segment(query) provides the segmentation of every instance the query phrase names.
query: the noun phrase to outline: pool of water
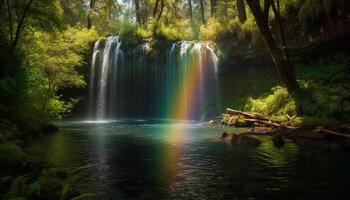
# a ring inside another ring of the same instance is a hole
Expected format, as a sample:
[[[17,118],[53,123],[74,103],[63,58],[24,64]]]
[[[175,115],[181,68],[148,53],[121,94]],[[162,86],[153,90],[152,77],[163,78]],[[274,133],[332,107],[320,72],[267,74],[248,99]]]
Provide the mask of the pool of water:
[[[347,189],[350,184],[350,155],[346,152],[327,152],[302,150],[292,142],[287,142],[285,146],[281,149],[274,147],[269,137],[258,137],[264,142],[258,147],[251,147],[235,146],[217,139],[223,131],[238,132],[243,130],[220,127],[211,127],[204,124],[182,121],[158,121],[136,120],[137,121],[70,122],[60,122],[56,124],[62,128],[59,133],[40,139],[28,149],[30,155],[37,156],[58,166],[74,173],[75,183],[82,191],[96,192],[101,199],[350,199]]]

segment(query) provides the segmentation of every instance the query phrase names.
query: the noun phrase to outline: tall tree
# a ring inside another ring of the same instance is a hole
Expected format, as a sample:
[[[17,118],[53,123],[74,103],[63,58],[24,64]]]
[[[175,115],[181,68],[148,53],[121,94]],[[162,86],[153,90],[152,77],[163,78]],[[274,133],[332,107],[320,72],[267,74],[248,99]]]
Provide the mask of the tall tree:
[[[246,12],[245,7],[244,0],[237,0],[236,4],[237,6],[238,16],[241,23],[244,23],[245,22],[247,18],[246,16]]]
[[[188,0],[189,10],[189,11],[191,22],[193,22],[193,15],[192,4],[192,0]]]
[[[288,59],[284,55],[283,50],[277,46],[277,42],[269,25],[269,12],[271,7],[274,2],[273,0],[264,0],[264,6],[262,7],[259,1],[255,0],[246,0],[247,3],[253,15],[258,27],[266,47],[275,64],[276,67],[282,80],[290,93],[294,92],[299,88],[294,71]]]
[[[140,8],[140,4],[139,0],[134,0],[134,4],[136,16],[136,22],[140,24],[141,26],[142,24],[142,18]]]
[[[284,55],[287,62],[290,62],[288,46],[287,45],[287,41],[286,41],[284,29],[283,24],[281,18],[280,8],[280,4],[279,0],[276,0],[276,4],[275,2],[272,3],[272,7],[274,15],[278,23],[279,31],[280,33],[281,43],[283,50]]]
[[[164,0],[160,0],[160,11],[157,18],[157,23],[158,23],[163,13],[164,8],[165,4],[164,5]],[[159,2],[159,0],[156,0],[154,9],[153,14],[153,18],[157,17],[156,16]]]
[[[200,4],[201,14],[203,24],[206,24],[205,15],[204,3],[203,0],[200,0]]]
[[[211,17],[214,17],[216,12],[217,2],[217,0],[210,0],[211,12]]]
[[[14,22],[13,15],[12,17],[12,12],[10,2],[10,0],[7,0],[7,8],[8,18],[8,22],[10,33],[10,56],[12,56],[17,46],[19,40],[23,31],[23,30],[27,16],[28,15],[34,0],[30,0],[23,5],[21,6],[23,6],[20,13],[16,10],[17,16],[17,22]],[[18,5],[17,3],[16,8]],[[18,3],[20,2],[15,2]]]
[[[157,12],[159,1],[160,0],[156,0],[153,12],[153,18],[155,18]]]
[[[3,27],[8,26],[9,49],[8,51],[9,57],[13,56],[24,32],[26,31],[29,26],[33,28],[36,27],[45,30],[49,30],[60,23],[61,11],[61,7],[57,6],[59,4],[58,0],[47,0],[43,1],[39,0],[6,0],[6,11],[3,13],[4,17],[4,21],[1,21]]]
[[[159,14],[157,20],[158,23],[163,13],[164,5],[164,0],[161,0],[161,6]]]
[[[88,20],[87,27],[89,29],[91,29],[92,25],[92,16],[95,8],[96,2],[96,0],[90,0],[89,8],[88,17],[87,16]]]

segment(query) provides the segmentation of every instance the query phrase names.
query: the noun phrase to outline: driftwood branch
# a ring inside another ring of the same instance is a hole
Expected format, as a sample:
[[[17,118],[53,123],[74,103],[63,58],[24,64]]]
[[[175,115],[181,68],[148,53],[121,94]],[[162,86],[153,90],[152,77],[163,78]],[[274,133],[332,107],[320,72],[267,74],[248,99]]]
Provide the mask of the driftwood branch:
[[[244,121],[249,123],[246,125],[251,124],[256,124],[262,126],[274,128],[285,128],[292,129],[296,127],[288,126],[288,125],[281,122],[281,121],[269,118],[269,117],[254,113],[245,112],[227,108],[226,110],[226,114],[223,114],[223,117],[229,119],[228,122],[231,126],[237,124],[237,125],[241,125],[239,121],[237,120],[241,117],[245,117]]]
[[[255,123],[261,124],[269,127],[278,128],[282,125],[275,123],[263,120],[255,119],[245,119],[245,121]]]
[[[265,120],[267,121],[279,123],[279,121],[278,120],[274,120],[265,116],[259,114],[251,113],[235,110],[228,108],[227,107],[226,112],[227,114],[236,115],[241,115],[247,118],[256,119]]]
[[[314,132],[319,133],[324,133],[333,135],[346,138],[349,139],[350,139],[350,135],[348,134],[341,133],[326,129],[325,129],[321,127],[316,127],[318,128],[314,129]]]

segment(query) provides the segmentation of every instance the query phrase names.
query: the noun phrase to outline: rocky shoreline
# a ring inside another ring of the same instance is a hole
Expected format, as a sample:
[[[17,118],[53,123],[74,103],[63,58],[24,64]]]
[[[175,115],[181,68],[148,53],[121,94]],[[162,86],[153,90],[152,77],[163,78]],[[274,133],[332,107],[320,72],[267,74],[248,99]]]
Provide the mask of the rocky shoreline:
[[[350,123],[345,123],[334,128],[328,129],[324,127],[320,126],[294,127],[287,123],[282,123],[277,121],[271,120],[267,117],[256,114],[247,113],[230,109],[227,109],[227,112],[220,117],[210,121],[210,124],[216,125],[220,125],[239,128],[243,127],[248,128],[248,131],[240,134],[234,133],[229,133],[225,132],[220,135],[220,140],[231,142],[234,145],[239,145],[258,146],[262,143],[253,135],[264,135],[272,137],[272,141],[276,147],[281,148],[284,146],[285,140],[290,140],[294,142],[300,147],[308,149],[331,150],[350,150]]]

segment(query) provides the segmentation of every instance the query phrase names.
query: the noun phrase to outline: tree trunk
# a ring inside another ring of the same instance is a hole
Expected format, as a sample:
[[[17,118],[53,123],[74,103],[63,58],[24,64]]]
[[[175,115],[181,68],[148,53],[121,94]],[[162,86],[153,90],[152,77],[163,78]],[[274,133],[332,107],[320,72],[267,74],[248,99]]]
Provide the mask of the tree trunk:
[[[5,0],[0,0],[0,11],[1,11],[3,6],[5,2]]]
[[[200,0],[201,15],[203,24],[206,24],[205,15],[204,8],[204,4],[203,0]]]
[[[155,18],[158,6],[159,2],[159,0],[156,0],[155,5],[153,12],[153,18]]]
[[[192,4],[192,0],[188,0],[189,7],[189,11],[191,22],[193,22],[193,17]]]
[[[13,26],[12,15],[10,6],[10,2],[9,1],[11,0],[6,0],[7,8],[8,19],[8,23],[10,34],[10,41],[12,47],[13,39]]]
[[[89,10],[88,17],[87,28],[90,29],[92,28],[92,20],[91,11],[92,13],[95,7],[96,1],[97,0],[90,0]]]
[[[244,0],[237,0],[236,5],[237,3],[237,6],[238,16],[241,23],[244,23],[245,22],[247,18],[246,16],[246,12],[245,7]]]
[[[217,0],[210,0],[211,10],[211,17],[214,17],[216,12]]]
[[[157,19],[157,23],[158,23],[162,15],[164,7],[164,0],[161,0],[161,5],[160,12]]]
[[[282,22],[280,11],[280,7],[279,0],[276,0],[277,5],[276,6],[274,2],[272,5],[273,12],[274,14],[276,19],[277,19],[280,35],[282,48],[283,50],[284,56],[288,63],[290,63],[289,49],[288,48],[286,39],[284,29]]]
[[[259,1],[253,0],[247,0],[248,5],[254,17],[266,47],[268,51],[274,62],[278,72],[282,80],[290,93],[294,93],[299,87],[295,76],[294,71],[290,64],[284,57],[282,51],[278,47],[275,40],[269,27],[268,16],[268,10],[267,12],[263,12],[260,6]],[[265,11],[267,10],[264,8]]]
[[[142,21],[141,17],[140,8],[139,0],[134,0],[135,11],[136,15],[136,22],[140,24],[141,25],[142,25]]]
[[[10,49],[10,55],[11,57],[14,53],[16,48],[25,24],[25,21],[28,13],[31,8],[32,4],[34,0],[30,0],[27,4],[23,11],[21,16],[18,16],[19,18],[16,29],[16,32],[13,39]]]

